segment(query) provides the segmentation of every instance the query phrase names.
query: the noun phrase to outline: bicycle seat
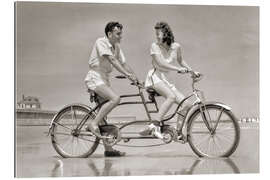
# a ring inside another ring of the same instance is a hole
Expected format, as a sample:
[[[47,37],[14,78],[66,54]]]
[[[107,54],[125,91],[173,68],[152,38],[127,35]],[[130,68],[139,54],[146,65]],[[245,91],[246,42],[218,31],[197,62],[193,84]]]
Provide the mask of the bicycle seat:
[[[151,88],[147,88],[146,90],[149,95],[149,97],[148,98],[152,101],[154,101],[154,97],[157,96],[161,96],[155,89]]]
[[[106,101],[104,98],[99,95],[94,91],[90,89],[87,89],[88,94],[89,92],[90,98],[90,102],[95,102],[97,104],[104,103],[102,102]]]

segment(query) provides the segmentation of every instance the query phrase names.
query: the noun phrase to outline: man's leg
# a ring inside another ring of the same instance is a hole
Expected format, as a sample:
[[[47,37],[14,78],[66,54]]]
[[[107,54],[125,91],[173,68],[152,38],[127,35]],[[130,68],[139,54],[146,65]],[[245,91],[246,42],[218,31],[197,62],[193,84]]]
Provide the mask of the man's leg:
[[[112,109],[118,105],[120,101],[120,97],[114,93],[115,92],[111,89],[112,88],[104,84],[99,86],[98,85],[95,89],[95,92],[100,96],[105,99],[109,101],[103,105],[99,110],[96,116],[95,120],[93,120],[90,124],[92,127],[96,129],[97,128],[99,124],[102,120]]]
[[[99,124],[102,123],[103,118],[106,117],[111,110],[118,105],[120,101],[120,97],[114,93],[114,91],[109,86],[105,85],[101,85],[97,87],[96,86],[95,91],[96,93],[105,100],[110,100],[102,106],[99,110],[95,119],[91,124],[91,126],[98,127]],[[123,152],[121,152],[113,149],[112,146],[110,146],[104,143],[104,139],[103,142],[105,150],[105,153],[104,151],[105,156],[123,156],[126,154]]]

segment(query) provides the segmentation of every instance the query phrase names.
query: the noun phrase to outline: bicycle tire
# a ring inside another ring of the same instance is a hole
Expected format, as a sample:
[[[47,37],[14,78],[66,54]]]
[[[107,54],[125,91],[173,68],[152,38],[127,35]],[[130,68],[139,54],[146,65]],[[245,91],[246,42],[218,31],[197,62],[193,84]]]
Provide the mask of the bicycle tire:
[[[187,139],[192,150],[196,154],[200,157],[208,157],[212,158],[221,157],[229,157],[236,149],[239,143],[240,137],[240,128],[236,118],[231,111],[223,108],[222,106],[214,104],[208,104],[203,107],[204,111],[209,115],[206,115],[213,118],[210,118],[210,124],[213,128],[217,123],[216,133],[211,134],[207,128],[204,122],[202,116],[200,119],[201,112],[198,108],[190,117],[189,123],[187,129]],[[207,149],[198,146],[202,144],[202,141],[208,136],[209,136],[206,143]],[[210,112],[214,110],[220,113],[216,113],[217,119],[213,119],[214,113]],[[221,138],[217,135],[222,135],[225,131],[229,133],[225,136]],[[200,143],[197,143],[196,135],[199,135],[203,138],[198,138]],[[218,139],[224,140],[222,144],[216,143]],[[211,139],[214,144],[210,147],[211,143]],[[217,120],[220,115],[219,122]],[[207,129],[204,132],[203,129]],[[220,147],[221,145],[226,147]],[[214,121],[216,124],[213,124]],[[196,129],[198,130],[196,133]],[[203,137],[201,136],[206,135]],[[216,147],[213,146],[216,145]],[[220,152],[217,151],[220,150]]]
[[[95,136],[87,135],[87,132],[82,128],[76,135],[74,131],[84,116],[85,117],[89,113],[91,109],[86,106],[78,104],[73,104],[68,106],[67,106],[60,111],[55,118],[52,125],[51,140],[52,144],[54,148],[58,154],[65,158],[85,158],[91,155],[96,149],[99,144],[100,139]],[[94,119],[96,115],[93,111],[87,118]],[[69,142],[72,145],[68,145]],[[78,148],[84,149],[82,150]]]

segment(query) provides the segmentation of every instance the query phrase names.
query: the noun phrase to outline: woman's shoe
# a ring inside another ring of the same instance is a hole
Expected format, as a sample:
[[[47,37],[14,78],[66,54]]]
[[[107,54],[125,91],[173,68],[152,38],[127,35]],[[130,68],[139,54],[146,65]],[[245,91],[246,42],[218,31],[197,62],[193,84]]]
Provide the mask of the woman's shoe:
[[[142,136],[147,136],[151,135],[153,130],[156,126],[152,123],[151,124],[145,127],[146,128],[141,131],[138,133]]]
[[[164,138],[165,137],[161,134],[160,127],[156,126],[152,129],[152,134],[156,137],[163,140]]]
[[[163,136],[160,131],[160,127],[155,125],[153,123],[149,125],[142,131],[138,133],[143,136],[152,135],[153,135],[158,138],[161,139],[163,139]]]

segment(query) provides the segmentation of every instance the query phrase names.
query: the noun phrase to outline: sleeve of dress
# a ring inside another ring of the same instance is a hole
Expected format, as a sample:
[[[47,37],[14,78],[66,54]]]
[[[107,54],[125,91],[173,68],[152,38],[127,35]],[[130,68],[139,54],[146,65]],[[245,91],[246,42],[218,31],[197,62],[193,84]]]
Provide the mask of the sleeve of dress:
[[[155,43],[152,43],[150,50],[150,55],[159,54],[161,54],[159,46]]]
[[[99,40],[96,41],[96,46],[98,54],[101,56],[105,55],[109,55],[113,56],[113,54],[110,47],[109,47],[107,43],[106,45],[106,42]]]

